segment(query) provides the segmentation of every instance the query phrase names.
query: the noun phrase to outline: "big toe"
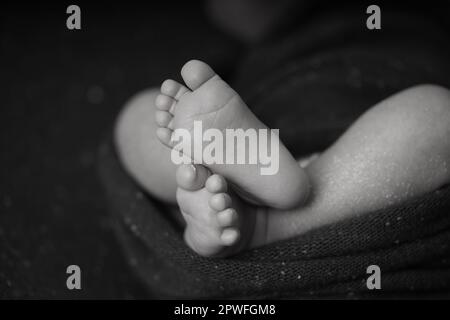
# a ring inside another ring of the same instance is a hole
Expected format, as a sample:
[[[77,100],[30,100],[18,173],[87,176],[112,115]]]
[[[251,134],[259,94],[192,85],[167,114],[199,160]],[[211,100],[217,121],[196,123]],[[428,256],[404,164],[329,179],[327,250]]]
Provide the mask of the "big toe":
[[[215,76],[217,76],[210,66],[203,62],[198,60],[189,60],[182,68],[181,73],[182,77],[186,84],[191,90],[195,90],[201,86],[201,85],[209,80]]]
[[[208,178],[210,174],[209,170],[205,167],[201,165],[183,164],[178,167],[176,174],[176,178],[178,186],[183,189],[192,191],[200,189],[204,187],[205,183]]]

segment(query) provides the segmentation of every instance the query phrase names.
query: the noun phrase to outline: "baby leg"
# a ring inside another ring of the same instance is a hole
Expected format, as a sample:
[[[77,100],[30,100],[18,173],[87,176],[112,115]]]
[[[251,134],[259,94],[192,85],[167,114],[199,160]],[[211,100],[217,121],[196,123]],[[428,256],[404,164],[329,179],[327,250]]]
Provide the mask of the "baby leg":
[[[352,216],[387,207],[436,189],[450,182],[450,91],[441,87],[429,85],[421,85],[398,93],[381,102],[362,115],[337,141],[306,168],[312,182],[312,195],[306,207],[287,211],[272,210],[268,215],[268,242],[302,233],[314,228]]]
[[[177,167],[172,162],[170,156],[171,151],[158,140],[155,133],[157,128],[155,113],[156,109],[154,105],[155,99],[159,93],[159,89],[151,89],[138,94],[127,103],[117,119],[115,130],[115,139],[116,149],[120,159],[125,168],[132,177],[147,191],[158,199],[171,203],[176,204],[176,195],[177,185],[175,176]]]

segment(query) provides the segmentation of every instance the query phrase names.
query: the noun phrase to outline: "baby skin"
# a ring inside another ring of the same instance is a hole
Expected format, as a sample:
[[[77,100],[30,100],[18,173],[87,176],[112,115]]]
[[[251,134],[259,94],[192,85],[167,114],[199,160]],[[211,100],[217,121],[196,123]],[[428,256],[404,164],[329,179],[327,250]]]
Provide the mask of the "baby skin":
[[[369,109],[331,146],[309,162],[298,162],[280,142],[280,170],[276,175],[260,176],[258,165],[192,164],[176,166],[171,162],[172,134],[178,128],[192,130],[193,121],[201,121],[205,127],[223,130],[227,128],[267,128],[250,110],[235,91],[231,88],[205,63],[193,59],[182,68],[181,72],[185,85],[169,79],[163,82],[160,91],[150,90],[132,99],[119,117],[115,133],[118,153],[127,171],[151,194],[164,201],[178,205],[185,223],[184,237],[188,246],[202,256],[226,257],[244,250],[302,234],[316,228],[354,216],[395,205],[439,188],[449,183],[450,173],[450,93],[447,89],[432,85],[416,86],[395,94]]]
[[[179,208],[186,222],[186,227],[184,235],[186,243],[195,251],[204,256],[226,256],[246,248],[256,246],[264,243],[258,236],[263,227],[256,225],[257,208],[246,203],[228,189],[227,183],[224,177],[218,174],[211,174],[207,168],[201,165],[181,165],[177,171],[176,178],[178,186],[176,197]]]
[[[249,109],[239,95],[206,64],[200,61],[192,60],[183,66],[181,73],[186,86],[173,80],[166,80],[161,87],[161,93],[157,97],[155,103],[157,110],[155,114],[156,121],[159,126],[155,133],[161,142],[170,148],[175,146],[172,136],[175,129],[185,129],[192,133],[191,145],[201,145],[202,141],[196,140],[193,131],[194,121],[202,122],[203,131],[211,128],[218,129],[225,136],[225,129],[268,129]],[[307,176],[287,149],[280,142],[279,155],[279,171],[273,175],[261,175],[261,168],[260,164],[250,165],[235,165],[214,163],[207,166],[210,170],[225,177],[232,183],[242,196],[255,203],[281,209],[289,209],[297,206],[305,200],[309,191],[309,185]],[[235,150],[244,150],[246,146],[236,145]],[[185,155],[194,159],[193,154],[189,153]]]

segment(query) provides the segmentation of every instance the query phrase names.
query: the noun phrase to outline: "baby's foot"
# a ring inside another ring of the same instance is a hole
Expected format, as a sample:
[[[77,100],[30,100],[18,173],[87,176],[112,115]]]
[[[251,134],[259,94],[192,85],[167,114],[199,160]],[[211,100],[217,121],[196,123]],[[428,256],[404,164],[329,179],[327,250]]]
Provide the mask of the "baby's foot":
[[[194,121],[201,121],[203,132],[211,128],[218,129],[222,134],[225,146],[225,129],[262,129],[269,130],[249,109],[237,93],[225,82],[206,64],[200,61],[192,60],[183,66],[181,73],[187,87],[173,80],[166,80],[161,87],[161,93],[156,99],[155,104],[158,109],[155,116],[158,126],[157,135],[161,142],[172,148],[176,146],[176,142],[172,138],[173,129],[186,129],[192,134],[191,146],[204,144],[193,135]],[[261,175],[263,166],[258,155],[257,164],[234,165],[229,163],[202,163],[213,171],[222,175],[237,188],[240,195],[257,203],[277,208],[289,208],[297,205],[306,199],[309,189],[308,178],[289,152],[274,135],[279,143],[279,156],[275,160],[278,165],[278,170],[272,175]],[[231,151],[235,153],[249,149],[245,139],[232,150],[223,150],[223,156]],[[186,155],[193,159],[195,155],[191,153]],[[270,150],[272,156],[276,155],[275,150]]]
[[[181,165],[177,171],[177,201],[187,225],[184,233],[185,241],[194,251],[203,256],[228,256],[250,246],[256,245],[259,240],[255,236],[256,209],[249,205],[245,204],[237,197],[227,191],[227,184],[224,178],[217,174],[211,175],[208,169],[200,165]]]

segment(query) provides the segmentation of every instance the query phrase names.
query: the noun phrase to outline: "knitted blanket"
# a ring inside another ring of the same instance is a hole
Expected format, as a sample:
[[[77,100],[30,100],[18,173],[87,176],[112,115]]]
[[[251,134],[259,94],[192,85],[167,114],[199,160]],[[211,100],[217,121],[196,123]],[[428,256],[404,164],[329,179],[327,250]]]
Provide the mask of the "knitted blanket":
[[[362,215],[312,231],[297,237],[245,252],[227,259],[202,258],[190,250],[183,242],[182,232],[170,219],[163,205],[143,192],[123,170],[115,153],[112,143],[108,141],[102,145],[99,155],[99,168],[108,203],[116,223],[118,236],[130,265],[146,284],[154,297],[187,298],[228,298],[407,297],[431,297],[449,295],[450,289],[450,187],[445,187],[398,206]],[[402,13],[383,13],[383,28],[374,32],[364,29],[359,16],[343,12],[317,18],[275,42],[257,48],[244,59],[234,82],[234,86],[261,119],[271,127],[279,128],[281,139],[296,156],[322,150],[332,143],[362,112],[389,95],[418,83],[434,83],[449,87],[448,34],[431,20],[421,17],[416,24],[407,24]],[[367,285],[369,275],[367,268],[373,265],[380,267],[381,290],[370,290]]]

